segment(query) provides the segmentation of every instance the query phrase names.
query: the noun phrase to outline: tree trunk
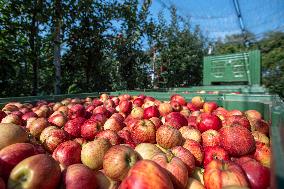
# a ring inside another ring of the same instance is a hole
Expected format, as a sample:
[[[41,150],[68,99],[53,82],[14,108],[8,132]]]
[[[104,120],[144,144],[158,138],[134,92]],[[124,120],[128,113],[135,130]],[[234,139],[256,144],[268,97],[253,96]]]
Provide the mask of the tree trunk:
[[[37,14],[37,9],[38,3],[36,0],[33,9],[32,17],[30,34],[29,39],[30,46],[31,50],[31,58],[33,73],[33,82],[32,95],[37,95],[38,85],[38,70],[39,60],[37,56],[37,51],[35,42],[37,37],[38,30],[37,26],[38,27],[36,18]]]
[[[61,0],[56,0],[55,2],[55,6],[54,25],[54,57],[53,61],[55,68],[55,82],[54,93],[56,94],[60,94],[61,92],[61,65],[60,61],[61,57],[61,45],[60,36],[62,15],[61,6]]]

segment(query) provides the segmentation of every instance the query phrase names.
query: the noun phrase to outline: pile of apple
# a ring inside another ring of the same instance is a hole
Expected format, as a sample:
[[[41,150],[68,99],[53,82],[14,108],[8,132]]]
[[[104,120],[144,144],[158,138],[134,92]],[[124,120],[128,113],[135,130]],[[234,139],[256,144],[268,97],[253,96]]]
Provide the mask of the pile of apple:
[[[270,187],[270,180],[271,142],[269,138],[269,123],[264,120],[259,112],[255,110],[248,110],[244,112],[237,110],[227,110],[219,106],[214,102],[206,102],[199,96],[195,97],[188,103],[183,96],[176,94],[172,96],[169,101],[160,101],[152,97],[143,95],[133,96],[126,94],[116,97],[103,94],[99,98],[73,99],[65,99],[60,102],[50,103],[41,100],[35,104],[14,102],[6,104],[0,113],[0,189],[53,189],[57,188],[78,189],[112,189],[116,188],[125,189],[192,189],[205,188],[209,189],[230,188],[245,188],[262,189]]]

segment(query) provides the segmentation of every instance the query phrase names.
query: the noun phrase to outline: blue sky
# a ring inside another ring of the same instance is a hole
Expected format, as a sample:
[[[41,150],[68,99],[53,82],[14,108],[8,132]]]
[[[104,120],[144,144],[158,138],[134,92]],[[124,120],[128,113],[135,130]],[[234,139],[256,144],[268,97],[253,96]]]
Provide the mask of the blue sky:
[[[203,33],[208,37],[213,40],[220,38],[224,38],[224,36],[239,33],[241,32],[239,21],[235,9],[233,0],[152,0],[152,4],[150,11],[153,17],[157,18],[159,11],[163,10],[166,20],[170,21],[170,15],[168,9],[172,4],[176,6],[178,15],[185,19],[189,19],[193,26],[199,25]],[[241,14],[242,16],[245,29],[255,34],[260,39],[263,35],[263,34],[269,31],[284,31],[284,0],[238,0]]]

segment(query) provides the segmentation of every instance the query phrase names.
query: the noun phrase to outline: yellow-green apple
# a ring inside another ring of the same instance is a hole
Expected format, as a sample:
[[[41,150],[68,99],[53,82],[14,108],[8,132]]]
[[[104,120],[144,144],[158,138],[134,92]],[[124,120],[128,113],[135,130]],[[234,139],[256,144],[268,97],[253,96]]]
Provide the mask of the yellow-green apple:
[[[220,142],[220,135],[218,131],[211,129],[210,129],[206,131],[201,134],[202,141],[202,145],[203,147],[212,146],[219,146]]]
[[[183,140],[182,137],[181,133],[176,128],[168,126],[162,126],[161,128],[160,126],[156,133],[156,138],[157,144],[158,144],[162,147],[166,149],[168,149],[177,146],[181,145]]]
[[[76,189],[80,188],[89,189],[96,189],[98,188],[98,184],[95,172],[86,166],[78,163],[79,164],[75,164],[68,166],[66,170],[64,170],[62,176],[63,188],[70,189]]]
[[[173,109],[170,103],[168,103],[164,102],[166,103],[161,103],[158,108],[159,112],[161,116],[165,116],[173,111]]]
[[[199,109],[201,109],[202,108],[205,101],[204,100],[201,96],[196,96],[192,98],[191,101],[192,104]]]
[[[102,130],[103,128],[102,124],[99,122],[93,119],[88,119],[90,120],[86,120],[81,127],[81,137],[85,138],[87,140],[93,140],[98,132]]]
[[[117,132],[110,130],[106,130],[102,131],[101,130],[98,134],[97,132],[96,138],[103,138],[109,140],[112,145],[117,145],[121,143],[121,139],[117,133]]]
[[[144,109],[143,118],[146,119],[150,119],[152,117],[159,117],[160,115],[158,108],[155,106],[151,106],[149,107],[148,107]]]
[[[103,128],[105,129],[103,130],[108,130],[106,129],[112,130],[116,132],[120,131],[124,126],[125,126],[123,122],[118,121],[118,120],[113,118],[109,118],[104,124]]]
[[[17,125],[21,125],[23,124],[23,120],[18,115],[14,114],[8,114],[7,116],[2,119],[1,123],[11,123]]]
[[[270,169],[264,166],[260,163],[254,159],[249,157],[242,157],[236,160],[236,162],[241,166],[245,173],[247,177],[250,184],[250,187],[253,189],[260,189],[269,188],[270,184]]]
[[[76,117],[76,118],[68,120],[64,127],[64,130],[73,137],[76,138],[81,136],[81,126],[82,126],[86,119],[82,117]]]
[[[204,152],[202,146],[197,141],[189,139],[186,139],[183,145],[184,149],[185,148],[191,152],[195,158],[196,166],[201,166],[204,158]]]
[[[140,160],[140,157],[138,153],[131,148],[127,146],[121,145],[117,145],[113,146],[108,150],[104,156],[103,161],[103,168],[105,175],[116,181],[122,181],[126,176],[129,170],[136,162]]]
[[[0,173],[4,180],[7,181],[8,177],[9,177],[10,173],[15,166],[20,162],[26,158],[37,154],[37,152],[36,147],[29,143],[14,143],[16,144],[12,144],[0,150],[0,160],[1,162],[0,167],[1,173]]]
[[[185,189],[205,189],[205,187],[201,182],[194,178],[190,177],[188,179],[187,187],[186,185]]]
[[[179,129],[179,130],[182,136],[183,140],[190,139],[194,140],[200,143],[201,141],[201,134],[199,130],[192,127],[186,126],[184,126]]]
[[[220,189],[223,187],[232,185],[239,186],[245,186],[245,187],[249,186],[245,173],[239,165],[231,161],[212,160],[205,168],[204,175],[204,179],[205,187],[208,189]]]
[[[103,170],[101,170],[96,172],[96,178],[98,185],[98,189],[118,189],[119,187],[120,182],[116,181],[115,181],[111,179],[105,175]]]
[[[108,94],[104,93],[103,92],[100,96],[100,100],[103,102],[104,102],[109,99],[109,98]]]
[[[136,108],[135,106],[132,110],[130,115],[134,118],[139,119],[143,119],[144,113],[144,109],[138,106]]]
[[[256,142],[261,142],[267,145],[268,146],[270,146],[270,141],[268,137],[264,134],[258,131],[253,131],[252,134]]]
[[[108,139],[98,138],[93,141],[86,143],[88,144],[83,145],[81,152],[81,160],[83,164],[94,170],[100,170],[103,166],[103,158],[105,154],[111,146],[111,144]]]
[[[150,120],[144,119],[142,120],[140,120],[136,121],[134,126],[131,131],[131,135],[133,139],[133,140],[136,144],[143,143],[156,143],[156,131],[155,126]]]
[[[181,114],[187,118],[191,115],[191,113],[189,109],[188,108],[184,108],[184,106],[180,112]]]
[[[52,106],[53,111],[57,111],[59,107],[63,106],[64,105],[60,102],[56,102],[53,106],[53,108]]]
[[[215,159],[228,161],[230,158],[228,152],[221,147],[217,146],[208,146],[204,148],[204,160],[203,164],[205,168],[206,166],[206,165],[210,163],[211,161]]]
[[[253,154],[254,159],[255,159],[261,163],[263,165],[269,168],[270,168],[271,164],[271,157],[272,155],[271,148],[264,144],[265,143],[256,142],[256,148],[254,153]]]
[[[253,123],[254,122],[257,120],[260,120],[262,117],[261,113],[256,110],[248,110],[244,112],[245,115],[251,123],[252,125]]]
[[[52,157],[62,165],[67,167],[70,165],[74,164],[81,163],[81,145],[78,143],[74,141],[68,140],[70,141],[66,141],[58,145],[56,149],[53,152]]]
[[[185,116],[184,116],[178,112],[173,112],[169,113],[169,114],[165,116],[165,121],[167,124],[172,126],[178,129],[182,127],[183,126],[187,126],[188,124],[188,122]]]
[[[129,170],[129,172],[127,176],[122,182],[119,188],[122,189],[136,189],[140,188],[147,189],[172,189],[174,188],[172,183],[169,177],[167,172],[159,165],[153,161],[149,160],[142,160],[138,162]]]
[[[30,123],[29,128],[30,133],[34,136],[34,137],[39,138],[41,133],[45,128],[49,126],[49,124],[46,118],[38,118],[36,119]]]
[[[10,175],[8,182],[8,188],[12,188],[33,189],[56,189],[60,181],[61,172],[59,164],[50,156],[45,154],[39,154],[27,158],[22,161],[14,167]]]
[[[170,100],[172,101],[176,101],[177,102],[182,106],[186,105],[186,101],[184,97],[178,94],[175,94],[171,96]]]
[[[135,148],[135,151],[140,155],[142,159],[147,159],[151,160],[153,156],[154,156],[158,153],[159,153],[163,152],[155,145],[150,143],[142,143],[138,144]]]
[[[237,125],[238,126],[230,127],[223,127],[219,130],[220,136],[220,145],[232,156],[239,156],[246,155],[254,151],[255,149],[255,141],[253,136],[249,130],[243,126]]]
[[[181,146],[176,146],[171,149],[171,151],[174,155],[175,156],[181,159],[187,168],[188,172],[188,175],[191,175],[195,169],[195,159],[193,155],[192,155],[190,151],[185,148]]]
[[[76,138],[72,140],[78,143],[82,146],[87,143],[87,140],[83,138]]]
[[[24,129],[17,125],[10,123],[0,123],[0,134],[1,132],[0,139],[0,150],[7,146],[12,145],[10,144],[25,142],[28,140],[28,136]]]
[[[151,159],[160,165],[162,167],[167,170],[174,187],[175,188],[181,188],[179,189],[185,188],[186,185],[188,180],[188,171],[186,166],[183,162],[182,160],[177,157],[175,157],[169,150],[166,154],[162,153],[156,155]]]

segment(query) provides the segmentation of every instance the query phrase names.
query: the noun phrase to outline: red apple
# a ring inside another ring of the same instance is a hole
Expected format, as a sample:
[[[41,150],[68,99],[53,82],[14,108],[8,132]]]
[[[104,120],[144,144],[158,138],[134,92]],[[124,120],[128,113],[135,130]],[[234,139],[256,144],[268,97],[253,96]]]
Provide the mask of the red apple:
[[[94,170],[100,170],[103,166],[103,158],[105,154],[111,146],[109,140],[101,138],[98,138],[93,141],[86,143],[88,144],[83,145],[81,152],[81,160],[83,164]]]
[[[228,152],[221,147],[217,146],[208,146],[204,148],[204,166],[207,167],[205,166],[211,162],[211,161],[215,159],[228,161],[229,160],[229,156]]]
[[[67,167],[70,165],[78,163],[81,163],[81,145],[78,143],[74,141],[71,141],[69,140],[58,145],[56,149],[53,152],[52,157],[61,164]]]
[[[72,119],[80,117],[85,117],[85,109],[83,105],[80,104],[76,104],[74,105],[69,109],[68,114],[69,118]]]
[[[6,186],[4,181],[0,176],[0,189],[6,189]],[[1,121],[1,120],[0,119],[0,121]]]
[[[257,120],[263,119],[262,118],[262,117],[261,113],[255,110],[248,110],[244,112],[245,115],[251,123]]]
[[[85,121],[86,119],[82,117],[77,117],[77,118],[67,121],[67,122],[64,127],[64,130],[68,133],[73,137],[76,138],[81,136],[81,127]]]
[[[105,102],[104,100],[104,106],[107,108],[111,107],[115,107],[115,104],[113,100],[109,99],[108,98]]]
[[[166,123],[178,129],[179,129],[183,126],[187,126],[188,125],[188,121],[187,120],[183,115],[178,112],[172,112],[168,114],[165,118]]]
[[[162,123],[161,119],[160,119],[156,117],[153,117],[148,120],[152,121],[155,126],[156,131],[161,125],[162,127]]]
[[[253,137],[250,131],[244,127],[237,125],[239,126],[229,127],[225,127],[221,128],[219,132],[220,134],[220,141],[221,147],[222,147],[227,151],[228,151],[231,156],[239,156],[246,155],[254,151],[255,149],[255,142]]]
[[[96,138],[103,138],[109,140],[112,145],[117,145],[121,143],[121,139],[117,133],[117,132],[110,130],[106,130],[102,131],[101,130],[98,134],[97,132]]]
[[[188,172],[187,168],[183,162],[182,161],[182,160],[177,157],[176,157],[170,152],[165,153],[167,154],[162,153],[155,155],[152,159],[153,161],[157,163],[162,167],[168,171],[170,178],[173,184],[174,188],[181,188],[179,189],[185,188],[186,185],[188,180]]]
[[[142,159],[147,159],[151,160],[153,156],[155,156],[157,154],[162,152],[156,145],[149,143],[142,143],[138,144],[135,148],[135,151],[140,155]]]
[[[160,115],[158,108],[155,106],[151,106],[144,109],[144,119],[148,119],[154,117],[159,117]]]
[[[3,118],[7,116],[7,115],[4,111],[0,110],[0,122],[1,122]],[[25,120],[26,120],[26,119],[25,118]]]
[[[35,113],[30,111],[31,112],[27,112],[23,114],[21,118],[22,118],[23,121],[27,121],[29,118],[33,117],[37,118],[38,117],[36,113],[35,115]],[[2,119],[1,118],[1,114],[0,117],[0,123]]]
[[[0,165],[1,175],[6,182],[12,170],[17,164],[26,158],[37,154],[37,150],[36,149],[32,144],[26,143],[14,143],[16,144],[12,144],[4,148],[0,151],[0,159],[1,163]]]
[[[251,130],[250,122],[249,121],[245,116],[237,115],[233,115],[231,116],[227,116],[223,123],[223,126],[234,126],[239,125],[244,127],[248,129],[249,130]]]
[[[152,161],[148,160],[142,160],[138,162],[129,170],[129,172],[127,176],[122,182],[120,186],[120,189],[136,189],[140,188],[147,189],[172,189],[174,188],[172,183],[169,177],[167,172],[160,166],[156,163]]]
[[[52,131],[51,129],[48,136],[43,143],[46,150],[50,151],[48,152],[53,152],[59,144],[60,144],[70,139],[70,138],[69,134],[65,131],[60,129],[53,129]]]
[[[113,118],[116,119],[121,122],[124,122],[124,118],[121,114],[117,113],[115,113],[109,118]]]
[[[266,135],[267,136],[269,136],[269,132],[270,124],[266,121],[262,119],[258,119],[260,120],[255,120],[253,123],[252,127],[252,131],[255,130],[260,132]]]
[[[250,185],[247,181],[246,176],[244,172],[240,166],[235,163],[231,161],[212,160],[205,168],[204,177],[205,187],[208,189],[220,189],[224,187],[233,185],[235,186],[239,186],[246,187]]]
[[[255,160],[251,158],[247,157],[241,157],[236,161],[242,168],[247,176],[249,182],[252,189],[260,189],[269,188],[270,184],[270,169],[262,165],[262,164]]]
[[[244,114],[239,110],[233,109],[235,110],[232,110],[228,111],[227,116],[240,115],[241,116]]]
[[[228,112],[227,110],[222,107],[219,107],[213,111],[212,114],[218,116],[222,122],[224,121],[227,116]]]
[[[188,123],[188,126],[198,129],[198,127],[197,116],[193,116],[192,113],[187,119]]]
[[[191,113],[189,109],[183,107],[181,111],[180,112],[181,114],[187,118],[191,115]]]
[[[177,102],[182,106],[186,105],[186,101],[184,97],[178,94],[174,94],[176,95],[172,95],[170,99],[172,101],[176,101]]]
[[[218,108],[218,106],[216,102],[205,102],[203,105],[203,109],[205,113],[211,113]]]
[[[185,148],[181,146],[176,146],[171,149],[171,152],[177,157],[181,159],[187,168],[188,172],[188,175],[190,175],[194,172],[195,168],[195,159],[193,155],[190,151]]]
[[[194,112],[192,111],[196,111],[200,109],[201,108],[196,107],[193,103],[189,102],[187,103],[187,107],[190,111]]]
[[[122,181],[126,176],[129,170],[140,158],[138,154],[131,148],[126,146],[120,145],[116,145],[112,147],[106,152],[106,153],[103,160],[103,167],[105,175],[116,181]]]
[[[191,103],[196,107],[200,109],[202,108],[204,103],[204,99],[200,96],[196,96],[192,98]]]
[[[49,124],[46,118],[38,118],[36,119],[30,123],[29,128],[30,133],[31,133],[34,137],[39,138],[39,137],[41,133],[45,128],[49,126]]]
[[[96,172],[96,178],[98,185],[98,189],[118,189],[120,184],[120,182],[116,181],[114,181],[105,175],[103,170],[101,170]]]
[[[81,127],[81,136],[86,139],[89,140],[93,140],[97,134],[97,133],[103,129],[103,127],[101,123],[92,119],[89,119],[88,121],[87,119]]]
[[[171,107],[172,107],[173,111],[180,112],[182,110],[182,106],[176,101],[172,100],[170,103]]]
[[[120,112],[126,113],[127,114],[131,112],[132,108],[132,102],[131,102],[127,100],[123,100],[119,102],[119,108]]]
[[[83,138],[76,138],[72,140],[74,141],[81,145],[82,146],[87,143],[87,140]]]
[[[135,146],[135,144],[131,135],[131,133],[127,127],[125,127],[125,128],[119,131],[118,134],[121,139],[122,139],[123,143],[128,144],[134,148]]]
[[[133,140],[136,144],[141,143],[155,143],[156,141],[156,134],[155,125],[150,121],[146,119],[142,119],[144,120],[140,120],[136,121],[136,122],[131,132],[132,132],[131,135],[133,139]]]
[[[212,146],[219,146],[220,142],[220,135],[218,131],[211,129],[210,129],[206,131],[201,134],[202,139],[202,143],[203,147]]]
[[[166,103],[161,103],[158,108],[159,112],[161,116],[165,116],[173,111],[173,109],[171,105],[172,104]]]
[[[201,141],[201,134],[199,130],[188,126],[184,126],[179,129],[179,130],[181,134],[183,139],[185,140],[187,139],[191,139],[196,141],[200,143]]]
[[[59,164],[50,156],[45,154],[39,154],[27,158],[22,161],[14,167],[10,175],[8,182],[8,188],[16,188],[45,189],[55,189],[58,187],[60,180],[61,173]]]
[[[193,140],[189,139],[188,139],[184,141],[183,147],[186,148],[188,150],[194,155],[196,164],[198,166],[202,165],[202,164],[204,157],[204,152],[202,146],[197,142]]]
[[[42,145],[49,136],[52,130],[57,129],[59,128],[55,126],[50,126],[46,128],[42,131],[42,132],[40,136],[40,143],[41,141]]]
[[[62,181],[63,179],[63,187],[67,189],[76,189],[80,188],[89,189],[94,189],[98,188],[98,182],[96,177],[96,173],[90,169],[86,166],[82,164],[75,164],[71,165],[64,171],[62,177],[63,175]]]
[[[201,119],[199,123],[198,124],[198,128],[200,131],[202,133],[210,129],[217,130],[219,130],[222,126],[221,120],[220,120],[218,116],[213,115],[209,114],[200,114],[203,116],[200,116]]]
[[[144,101],[142,98],[136,98],[133,102],[133,106],[136,107],[141,107],[143,105]]]
[[[28,141],[28,136],[24,129],[17,125],[10,123],[0,123],[0,150],[12,144],[16,143],[20,143]]]
[[[182,144],[182,136],[180,132],[175,128],[168,126],[163,126],[159,128],[156,133],[156,138],[157,144],[158,144],[162,147],[166,149],[172,148],[173,147],[178,146]]]
[[[105,114],[97,113],[99,114],[95,114],[90,117],[89,120],[91,120],[101,123],[103,125],[106,121],[108,119]]]

